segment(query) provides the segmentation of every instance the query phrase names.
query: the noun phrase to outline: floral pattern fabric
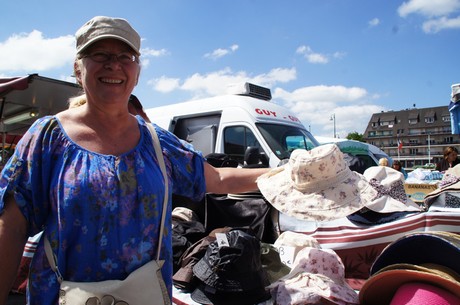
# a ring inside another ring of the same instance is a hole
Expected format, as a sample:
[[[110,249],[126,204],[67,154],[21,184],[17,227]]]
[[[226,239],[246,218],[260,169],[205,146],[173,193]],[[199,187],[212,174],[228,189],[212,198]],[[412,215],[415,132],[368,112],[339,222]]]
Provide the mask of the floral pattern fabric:
[[[89,151],[74,143],[67,135],[56,117],[49,116],[37,120],[19,142],[13,155],[5,166],[0,178],[0,214],[4,210],[5,194],[13,194],[17,203],[28,222],[30,237],[44,229],[58,261],[58,267],[65,279],[71,281],[97,281],[126,278],[129,273],[156,257],[164,193],[164,179],[158,164],[151,136],[145,122],[141,117],[137,117],[141,135],[138,145],[130,151],[120,156],[104,155]],[[171,193],[199,200],[205,195],[203,156],[189,145],[168,132],[154,125],[159,137],[167,169]],[[59,287],[56,275],[50,268],[44,251],[42,238],[30,265],[30,280],[28,290],[29,304],[57,304]],[[167,262],[161,271],[171,294],[172,288],[172,267],[171,218],[166,218],[161,258]],[[167,207],[171,214],[171,198]]]

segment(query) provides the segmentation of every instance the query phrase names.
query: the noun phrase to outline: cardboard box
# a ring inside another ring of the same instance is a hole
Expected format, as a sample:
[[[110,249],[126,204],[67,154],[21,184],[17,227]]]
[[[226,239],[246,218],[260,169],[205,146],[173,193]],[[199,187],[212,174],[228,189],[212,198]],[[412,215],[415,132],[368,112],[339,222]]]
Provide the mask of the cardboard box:
[[[435,183],[405,183],[404,186],[406,194],[415,202],[419,203],[423,203],[425,196],[438,188],[439,181]]]

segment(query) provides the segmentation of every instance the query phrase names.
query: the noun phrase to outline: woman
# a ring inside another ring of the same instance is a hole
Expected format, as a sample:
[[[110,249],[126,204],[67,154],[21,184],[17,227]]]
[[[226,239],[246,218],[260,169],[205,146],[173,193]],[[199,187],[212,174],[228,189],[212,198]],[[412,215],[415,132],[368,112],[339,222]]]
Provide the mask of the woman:
[[[396,160],[394,162],[393,160],[392,168],[400,172],[404,175],[404,179],[407,179],[408,175],[407,173],[402,166],[401,162]]]
[[[444,149],[443,158],[441,161],[436,164],[436,170],[442,172],[444,172],[450,168],[460,163],[460,162],[457,157],[458,157],[458,152],[457,148],[453,146],[449,146]]]
[[[83,103],[55,115],[38,119],[25,134],[0,176],[0,292],[0,304],[4,304],[18,267],[26,239],[42,230],[50,242],[64,279],[72,281],[102,281],[112,279],[124,279],[127,275],[155,257],[164,190],[163,176],[159,167],[149,130],[144,119],[130,114],[128,102],[140,75],[140,37],[125,19],[98,16],[87,22],[76,33],[76,56],[74,70],[76,78],[84,90]],[[256,178],[268,169],[214,168],[205,162],[204,158],[189,145],[154,124],[160,141],[168,175],[170,192],[196,200],[201,199],[206,192],[237,193],[257,189]],[[42,238],[31,263],[28,291],[28,304],[57,304],[59,285],[55,274],[48,265]],[[161,256],[167,262],[161,270],[171,296],[172,282],[172,259],[171,230],[166,230],[168,235],[163,237]],[[165,228],[171,228],[171,200],[169,203]]]

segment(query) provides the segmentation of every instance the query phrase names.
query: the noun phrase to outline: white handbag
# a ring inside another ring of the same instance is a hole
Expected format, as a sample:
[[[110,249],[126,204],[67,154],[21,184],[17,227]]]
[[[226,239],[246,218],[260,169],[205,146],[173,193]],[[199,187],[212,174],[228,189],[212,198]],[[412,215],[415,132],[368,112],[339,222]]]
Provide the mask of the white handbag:
[[[160,259],[160,253],[168,200],[168,181],[165,164],[157,133],[151,124],[147,124],[151,134],[156,154],[165,182],[165,192],[160,230],[159,240],[156,260],[151,261],[134,271],[125,280],[111,280],[96,282],[77,282],[65,281],[61,275],[57,267],[57,260],[52,251],[50,243],[46,235],[44,241],[46,254],[52,269],[56,274],[60,283],[59,302],[60,305],[139,305],[154,304],[162,305],[171,304],[168,291],[162,276],[161,271],[164,261]]]

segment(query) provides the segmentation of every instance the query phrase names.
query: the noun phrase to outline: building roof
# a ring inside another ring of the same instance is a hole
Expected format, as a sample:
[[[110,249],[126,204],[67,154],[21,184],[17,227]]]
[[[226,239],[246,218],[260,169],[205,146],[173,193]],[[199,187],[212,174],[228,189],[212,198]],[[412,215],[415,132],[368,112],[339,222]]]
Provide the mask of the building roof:
[[[415,108],[398,111],[381,112],[373,114],[364,134],[365,139],[369,137],[369,132],[385,132],[385,135],[391,137],[396,137],[399,131],[401,136],[407,136],[411,134],[408,130],[415,129],[426,129],[437,128],[446,126],[450,126],[450,122],[443,120],[443,117],[450,116],[448,109],[448,106],[437,106],[439,107],[425,108]],[[393,122],[394,120],[395,124],[385,125],[387,124],[378,124],[378,122]],[[425,122],[425,119],[434,119],[430,122]],[[414,124],[413,120],[417,120],[418,121]]]

